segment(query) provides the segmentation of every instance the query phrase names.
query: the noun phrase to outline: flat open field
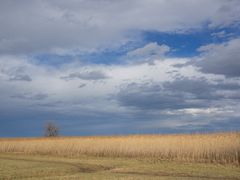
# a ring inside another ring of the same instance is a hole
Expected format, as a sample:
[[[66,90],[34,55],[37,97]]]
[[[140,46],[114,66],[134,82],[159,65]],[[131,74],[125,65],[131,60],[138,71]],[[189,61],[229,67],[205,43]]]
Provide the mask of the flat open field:
[[[215,134],[174,135],[150,135],[95,137],[70,137],[48,138],[30,138],[0,139],[0,179],[99,179],[240,179],[240,133],[217,133]]]
[[[88,179],[128,179],[165,179],[169,180],[182,179],[186,180],[195,179],[226,179],[235,180],[240,179],[240,168],[236,166],[199,163],[186,163],[163,161],[154,162],[146,159],[115,158],[103,157],[92,157],[86,156],[75,158],[40,155],[4,154],[0,154],[0,179]]]

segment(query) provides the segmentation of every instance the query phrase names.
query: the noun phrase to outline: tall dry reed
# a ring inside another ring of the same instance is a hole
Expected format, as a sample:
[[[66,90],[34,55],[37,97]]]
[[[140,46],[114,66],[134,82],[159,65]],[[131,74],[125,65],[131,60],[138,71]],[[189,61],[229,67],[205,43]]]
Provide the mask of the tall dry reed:
[[[202,162],[223,163],[240,165],[240,133],[216,133],[214,134],[170,135],[140,135],[124,136],[74,137],[43,138],[32,138],[0,139],[0,152],[4,153],[6,152],[10,152],[30,154],[44,154],[64,156],[79,156],[84,155],[118,157],[127,157],[150,158],[157,160],[175,160],[189,162]]]

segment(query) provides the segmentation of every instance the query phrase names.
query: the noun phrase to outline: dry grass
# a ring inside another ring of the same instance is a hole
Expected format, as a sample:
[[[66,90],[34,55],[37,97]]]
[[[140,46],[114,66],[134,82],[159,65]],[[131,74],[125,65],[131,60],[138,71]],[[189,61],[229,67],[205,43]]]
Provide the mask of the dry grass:
[[[127,157],[150,158],[157,160],[173,160],[189,162],[205,162],[229,164],[233,164],[240,165],[240,133],[216,133],[214,134],[203,134],[181,135],[142,135],[126,136],[80,137],[70,137],[48,138],[27,138],[5,139],[0,139],[0,152],[4,153],[7,152],[23,153],[28,154],[45,154],[61,156],[79,156],[84,155],[118,157]]]

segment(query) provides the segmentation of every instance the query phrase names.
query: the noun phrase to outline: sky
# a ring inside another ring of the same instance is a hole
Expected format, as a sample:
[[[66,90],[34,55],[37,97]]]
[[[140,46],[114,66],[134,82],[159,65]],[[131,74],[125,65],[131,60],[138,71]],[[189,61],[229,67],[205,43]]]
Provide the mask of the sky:
[[[240,131],[240,0],[234,0],[89,0],[0,0],[0,137],[19,137],[42,136],[46,122],[53,122],[60,128],[60,135],[67,136],[141,134],[154,133],[188,133],[226,131]]]

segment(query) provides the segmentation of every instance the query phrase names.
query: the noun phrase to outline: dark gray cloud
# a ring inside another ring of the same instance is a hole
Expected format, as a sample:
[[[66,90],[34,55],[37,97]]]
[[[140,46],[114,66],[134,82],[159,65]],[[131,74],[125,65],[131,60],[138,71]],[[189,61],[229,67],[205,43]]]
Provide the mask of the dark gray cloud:
[[[224,75],[228,77],[239,77],[240,75],[240,38],[236,39],[234,39],[222,44],[213,44],[202,47],[198,50],[203,52],[202,55],[202,59],[198,61],[191,63],[194,65],[198,67],[202,72],[207,73]]]
[[[97,71],[83,72],[78,72],[72,73],[66,76],[60,78],[66,80],[68,80],[66,81],[75,79],[90,80],[98,80],[107,79],[108,77],[104,72],[100,71],[99,71],[95,70]]]
[[[173,89],[169,90],[170,89],[167,90],[160,85],[152,84],[130,84],[132,85],[128,85],[125,89],[122,89],[119,93],[117,98],[121,105],[125,106],[129,106],[139,108],[143,110],[154,110],[175,109],[180,109],[194,107],[202,107],[206,106],[206,103],[202,103],[189,96],[191,96],[186,93],[173,91]]]
[[[198,78],[192,79],[184,77],[176,79],[175,80],[171,82],[167,82],[163,83],[163,88],[166,90],[177,93],[181,92],[184,93],[188,93],[193,98],[199,99],[214,100],[225,98],[229,98],[232,96],[227,96],[226,91],[231,91],[232,95],[239,91],[240,90],[240,86],[238,83],[219,81],[212,83],[210,83],[207,79],[203,78]]]
[[[214,84],[209,82],[204,78],[192,79],[184,77],[186,78],[180,78],[170,82],[165,82],[161,84],[151,83],[147,83],[139,84],[133,83],[126,86],[125,88],[121,89],[117,97],[119,103],[123,106],[128,106],[133,107],[144,110],[166,110],[164,109],[174,110],[188,108],[203,108],[210,107],[213,103],[217,103],[218,101],[230,99],[238,99],[239,97],[240,85],[235,83],[218,82]]]
[[[48,96],[48,94],[40,93],[35,94],[29,93],[24,93],[22,94],[16,94],[11,96],[11,98],[23,99],[28,100],[43,100],[47,98]]]
[[[19,75],[15,75],[15,76],[10,78],[9,80],[12,81],[25,81],[29,82],[33,80],[32,79],[29,75],[23,74],[25,75],[20,74]]]
[[[82,83],[84,84],[80,84],[78,87],[78,88],[82,88],[86,86],[88,84]]]

